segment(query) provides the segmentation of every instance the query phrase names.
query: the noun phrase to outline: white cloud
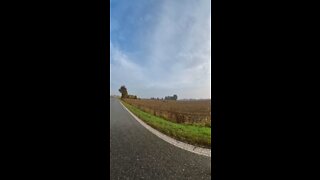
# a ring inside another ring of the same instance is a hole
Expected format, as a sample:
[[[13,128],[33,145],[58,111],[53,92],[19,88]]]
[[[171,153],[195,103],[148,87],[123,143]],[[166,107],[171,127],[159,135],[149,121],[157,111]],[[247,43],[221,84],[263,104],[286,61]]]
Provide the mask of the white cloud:
[[[210,20],[211,16],[210,5],[210,1],[200,1],[181,4],[179,1],[165,1],[162,7],[161,15],[158,19],[156,28],[154,28],[153,37],[150,39],[152,46],[148,48],[149,52],[148,56],[149,62],[149,66],[165,76],[166,82],[170,84],[168,81],[169,77],[176,86],[183,85],[181,84],[192,86],[199,84],[199,85],[203,84],[204,86],[210,82],[210,72],[211,48],[211,27]]]
[[[175,94],[182,98],[203,98],[210,97],[211,55],[211,0],[204,1],[188,1],[184,2],[178,1],[164,1],[157,14],[159,16],[149,15],[144,16],[144,20],[150,20],[152,16],[153,27],[145,27],[150,29],[148,34],[141,38],[141,42],[136,42],[145,46],[141,46],[144,54],[143,65],[139,65],[132,56],[130,57],[119,49],[113,46],[111,50],[112,71],[113,82],[121,81],[129,86],[141,96],[149,97],[151,96],[158,97]]]
[[[118,90],[121,85],[125,85],[132,88],[138,87],[144,84],[145,82],[143,72],[143,68],[139,66],[123,52],[112,44],[111,42],[110,44],[111,47],[110,52],[111,56],[110,57],[111,62],[110,64],[110,68],[111,76],[110,74],[111,87],[112,91],[110,92],[113,94],[118,94]]]

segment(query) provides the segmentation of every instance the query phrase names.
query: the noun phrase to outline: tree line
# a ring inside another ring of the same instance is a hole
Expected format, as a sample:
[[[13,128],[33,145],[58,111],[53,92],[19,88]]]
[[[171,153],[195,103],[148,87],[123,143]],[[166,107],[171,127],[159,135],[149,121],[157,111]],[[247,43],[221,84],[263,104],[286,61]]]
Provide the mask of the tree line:
[[[126,87],[124,85],[120,87],[119,91],[121,94],[121,98],[124,99],[124,98],[131,99],[137,99],[139,98],[135,95],[129,95]],[[165,96],[164,100],[165,99],[166,100],[177,100],[178,98],[179,97],[175,94],[172,96]],[[151,99],[155,100],[155,99],[159,100],[161,99],[159,98],[155,98],[153,97],[149,99]],[[164,99],[162,97],[161,100],[162,100]]]

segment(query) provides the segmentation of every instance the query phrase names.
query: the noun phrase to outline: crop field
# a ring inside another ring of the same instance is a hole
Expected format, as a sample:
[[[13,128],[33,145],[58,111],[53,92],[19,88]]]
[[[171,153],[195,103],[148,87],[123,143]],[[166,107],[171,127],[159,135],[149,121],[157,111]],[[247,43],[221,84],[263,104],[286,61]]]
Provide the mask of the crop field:
[[[190,124],[211,127],[211,100],[194,100],[188,101],[162,100],[140,99],[124,99],[125,102],[136,107],[141,110],[172,122],[186,124]]]

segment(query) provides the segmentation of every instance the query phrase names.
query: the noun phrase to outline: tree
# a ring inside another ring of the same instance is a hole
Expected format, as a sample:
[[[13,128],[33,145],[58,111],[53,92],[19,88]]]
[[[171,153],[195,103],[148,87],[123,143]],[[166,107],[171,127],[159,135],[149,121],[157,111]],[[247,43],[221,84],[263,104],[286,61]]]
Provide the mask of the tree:
[[[173,96],[174,101],[175,100],[179,99],[178,98],[176,94],[174,95]]]
[[[121,94],[121,98],[127,98],[128,97],[128,93],[126,88],[124,85],[120,87],[119,91],[122,95]]]
[[[165,100],[177,100],[178,98],[178,96],[176,95],[172,95],[174,96],[165,96]]]

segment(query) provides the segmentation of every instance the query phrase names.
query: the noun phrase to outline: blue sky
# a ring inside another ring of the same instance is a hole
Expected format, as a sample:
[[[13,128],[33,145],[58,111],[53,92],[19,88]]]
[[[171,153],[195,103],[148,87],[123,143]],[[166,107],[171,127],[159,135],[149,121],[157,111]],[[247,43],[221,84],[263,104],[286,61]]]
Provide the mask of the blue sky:
[[[129,94],[133,94],[143,98],[158,97],[164,97],[170,95],[177,94],[179,99],[186,98],[211,98],[211,86],[210,82],[211,70],[211,0],[110,0],[110,6],[111,10],[110,29],[110,78],[111,94],[120,94],[118,90],[122,84],[127,87]]]

